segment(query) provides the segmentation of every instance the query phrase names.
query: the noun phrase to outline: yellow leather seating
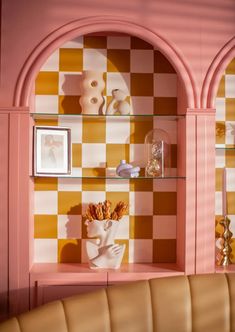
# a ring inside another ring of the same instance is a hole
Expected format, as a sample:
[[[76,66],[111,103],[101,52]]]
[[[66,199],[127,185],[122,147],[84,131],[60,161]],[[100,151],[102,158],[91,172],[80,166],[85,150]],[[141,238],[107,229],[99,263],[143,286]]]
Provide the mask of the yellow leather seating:
[[[91,293],[78,295],[61,301],[52,302],[20,315],[5,322],[0,325],[0,332],[151,332],[224,332],[235,331],[235,274],[209,274],[203,275],[168,277],[130,283],[123,285],[114,286]]]

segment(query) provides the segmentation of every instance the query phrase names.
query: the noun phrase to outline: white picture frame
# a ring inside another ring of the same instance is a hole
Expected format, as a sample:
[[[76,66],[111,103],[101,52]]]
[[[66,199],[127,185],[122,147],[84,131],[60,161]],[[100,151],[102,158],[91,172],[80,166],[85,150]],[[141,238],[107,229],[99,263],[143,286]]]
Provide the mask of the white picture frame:
[[[70,128],[60,127],[38,126],[34,126],[34,176],[48,176],[69,175],[71,172],[71,132]]]

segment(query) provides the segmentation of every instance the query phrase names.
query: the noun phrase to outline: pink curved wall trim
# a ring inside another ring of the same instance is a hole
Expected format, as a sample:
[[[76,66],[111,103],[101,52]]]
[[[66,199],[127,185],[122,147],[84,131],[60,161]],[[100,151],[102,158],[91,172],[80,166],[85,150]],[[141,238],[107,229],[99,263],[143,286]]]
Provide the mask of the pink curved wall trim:
[[[235,37],[225,44],[225,45],[220,51],[214,59],[207,73],[203,84],[201,98],[201,108],[214,108],[215,100],[220,81],[222,75],[230,61],[235,57]]]
[[[171,62],[180,78],[183,83],[187,98],[187,106],[191,108],[198,107],[198,93],[196,87],[195,81],[188,66],[178,51],[164,38],[158,35],[149,29],[140,25],[122,20],[118,18],[96,17],[93,18],[78,20],[61,27],[48,36],[36,47],[27,60],[22,69],[17,81],[14,98],[14,106],[18,107],[23,106],[28,106],[33,82],[42,65],[51,53],[61,46],[63,43],[80,35],[84,35],[89,33],[106,31],[126,33],[134,35],[147,41],[158,48],[168,59]]]

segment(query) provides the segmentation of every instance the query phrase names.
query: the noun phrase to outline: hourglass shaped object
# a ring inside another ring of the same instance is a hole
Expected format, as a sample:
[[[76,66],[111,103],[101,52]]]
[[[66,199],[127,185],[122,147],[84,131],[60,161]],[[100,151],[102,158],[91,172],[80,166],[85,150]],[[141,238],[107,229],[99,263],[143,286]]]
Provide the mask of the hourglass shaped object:
[[[81,85],[82,94],[80,98],[79,102],[82,108],[82,114],[99,114],[101,108],[104,103],[104,99],[102,93],[104,89],[105,85],[105,83],[103,79],[103,72],[95,71],[84,71],[83,74],[83,79]]]
[[[157,128],[148,132],[145,138],[145,145],[147,161],[145,169],[145,175],[148,177],[164,177],[170,175],[171,157],[171,148],[170,139],[168,133],[161,129]]]

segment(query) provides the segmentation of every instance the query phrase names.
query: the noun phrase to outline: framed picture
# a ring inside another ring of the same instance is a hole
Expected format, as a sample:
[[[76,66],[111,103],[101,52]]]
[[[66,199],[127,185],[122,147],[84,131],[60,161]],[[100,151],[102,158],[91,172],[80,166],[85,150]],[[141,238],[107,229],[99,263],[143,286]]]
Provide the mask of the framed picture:
[[[71,174],[71,131],[69,128],[61,127],[52,127],[34,126],[34,176],[52,176]]]

